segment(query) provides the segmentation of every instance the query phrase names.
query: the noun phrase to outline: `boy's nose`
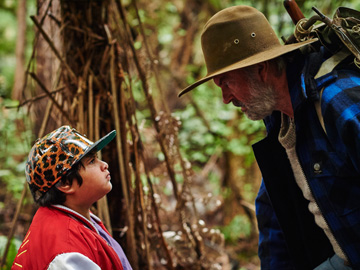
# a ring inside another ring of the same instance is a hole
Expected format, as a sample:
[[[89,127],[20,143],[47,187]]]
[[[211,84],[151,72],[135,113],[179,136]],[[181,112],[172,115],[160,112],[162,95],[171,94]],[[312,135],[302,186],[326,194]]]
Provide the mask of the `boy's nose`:
[[[102,163],[102,169],[105,170],[109,168],[107,167],[109,167],[107,162],[103,161],[101,161]]]

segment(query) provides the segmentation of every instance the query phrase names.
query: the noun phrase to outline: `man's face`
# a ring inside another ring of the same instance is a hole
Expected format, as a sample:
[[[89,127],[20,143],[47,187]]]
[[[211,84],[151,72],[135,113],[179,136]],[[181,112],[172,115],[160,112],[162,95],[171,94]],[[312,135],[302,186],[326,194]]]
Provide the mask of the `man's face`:
[[[250,120],[260,120],[271,114],[275,110],[276,100],[275,89],[261,80],[259,72],[258,73],[259,66],[255,65],[247,68],[234,70],[214,77],[214,83],[222,89],[223,101],[226,104],[232,102],[234,106],[241,107],[241,109]]]

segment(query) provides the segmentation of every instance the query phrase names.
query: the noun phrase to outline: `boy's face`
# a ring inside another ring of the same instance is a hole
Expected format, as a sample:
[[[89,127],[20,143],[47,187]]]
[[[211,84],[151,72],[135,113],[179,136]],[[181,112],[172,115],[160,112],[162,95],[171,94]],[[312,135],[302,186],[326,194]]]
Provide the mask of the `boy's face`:
[[[98,159],[96,155],[91,155],[83,158],[81,162],[84,166],[79,168],[79,173],[83,181],[81,186],[78,186],[77,181],[74,181],[73,184],[77,186],[78,199],[80,204],[87,205],[91,206],[91,205],[111,191],[112,188],[110,172],[108,170],[108,164],[102,160]]]

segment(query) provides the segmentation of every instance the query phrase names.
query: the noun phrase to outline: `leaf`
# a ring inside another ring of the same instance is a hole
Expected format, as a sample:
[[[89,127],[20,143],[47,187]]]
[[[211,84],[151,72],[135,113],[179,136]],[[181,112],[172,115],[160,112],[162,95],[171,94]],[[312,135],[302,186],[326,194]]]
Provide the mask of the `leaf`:
[[[17,254],[17,252],[22,242],[19,240],[15,238],[12,238],[10,244],[6,259],[6,268],[4,269],[8,269],[10,270],[13,262]],[[0,235],[0,256],[2,257],[4,253],[6,247],[7,241],[7,237],[2,235]]]

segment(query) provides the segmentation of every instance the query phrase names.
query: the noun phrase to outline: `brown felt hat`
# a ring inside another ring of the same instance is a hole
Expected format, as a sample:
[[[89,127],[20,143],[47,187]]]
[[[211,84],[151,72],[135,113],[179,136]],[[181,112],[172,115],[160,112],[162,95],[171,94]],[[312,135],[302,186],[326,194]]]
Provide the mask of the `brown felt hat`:
[[[234,6],[222,10],[214,15],[205,25],[201,37],[202,48],[208,72],[206,76],[182,90],[179,94],[179,97],[201,84],[220,74],[266,61],[295,50],[308,44],[317,41],[317,39],[308,40],[303,42],[286,45],[281,45],[279,40],[265,16],[255,8],[248,6]]]

